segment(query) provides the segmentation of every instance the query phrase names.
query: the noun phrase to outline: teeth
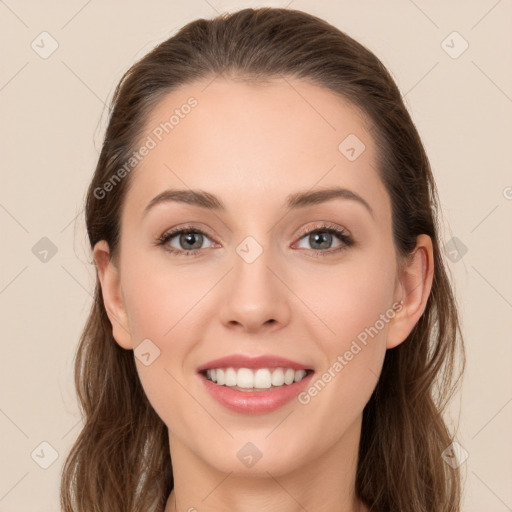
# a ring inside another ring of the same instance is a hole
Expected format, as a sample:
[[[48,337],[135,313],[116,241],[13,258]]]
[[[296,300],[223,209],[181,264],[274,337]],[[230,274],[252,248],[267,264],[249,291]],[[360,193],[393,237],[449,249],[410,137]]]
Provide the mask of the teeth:
[[[236,371],[232,368],[227,368],[225,372],[225,385],[228,386],[236,386],[237,384],[237,375]]]
[[[252,371],[246,368],[240,368],[237,373],[237,381],[236,385],[243,388],[254,388],[254,375]],[[212,374],[212,379],[215,383],[215,381]]]
[[[274,386],[281,386],[284,384],[285,380],[285,375],[282,369],[278,369],[273,372],[271,378],[271,384]]]
[[[289,385],[293,383],[294,382],[295,374],[295,373],[293,369],[287,369],[284,374],[284,380],[285,384]]]
[[[231,367],[227,368],[208,369],[206,372],[207,379],[217,383],[218,385],[222,385],[247,389],[266,389],[285,385],[290,385],[295,382],[300,382],[306,375],[306,370],[296,370],[289,368],[279,368],[271,369],[263,368],[255,370],[244,368],[235,369]]]
[[[262,389],[271,388],[271,373],[269,369],[257,369],[254,375],[254,383],[253,387]]]

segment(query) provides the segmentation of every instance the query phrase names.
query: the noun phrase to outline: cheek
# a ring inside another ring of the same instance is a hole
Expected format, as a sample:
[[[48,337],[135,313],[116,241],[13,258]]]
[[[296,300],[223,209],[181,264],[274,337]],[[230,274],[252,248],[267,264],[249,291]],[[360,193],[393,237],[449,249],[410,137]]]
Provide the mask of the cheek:
[[[296,289],[306,304],[310,305],[315,314],[307,313],[311,320],[306,323],[311,339],[315,340],[324,357],[324,363],[318,374],[300,401],[312,415],[312,422],[318,421],[317,427],[321,429],[321,422],[328,418],[342,430],[359,415],[369,399],[378,380],[386,350],[386,339],[387,331],[395,313],[392,307],[395,281],[395,266],[394,253],[381,248],[361,254],[337,266],[332,266],[328,272],[313,273],[308,285],[300,285],[302,279],[297,276]],[[331,433],[334,437],[339,429],[332,429]]]
[[[188,270],[155,251],[151,254],[134,249],[129,252],[131,257],[123,262],[122,275],[124,299],[129,320],[138,372],[147,396],[158,414],[165,416],[167,411],[179,408],[181,399],[187,397],[179,383],[185,384],[182,376],[186,373],[189,379],[190,369],[187,365],[189,355],[195,344],[195,339],[200,340],[204,332],[198,329],[204,316],[200,309],[205,302],[205,296],[215,283],[216,278],[211,269],[207,272]],[[138,352],[137,347],[144,339],[148,347],[152,362],[147,366],[137,356]]]
[[[345,259],[331,266],[302,268],[294,273],[292,285],[295,293],[303,302],[294,302],[303,314],[310,318],[309,325],[317,325],[317,330],[310,332],[311,339],[322,340],[326,352],[331,355],[344,347],[348,343],[376,323],[392,306],[395,284],[396,273],[394,253],[386,248],[376,246],[369,250],[352,253]],[[385,335],[385,330],[379,321],[378,327]]]
[[[183,389],[187,387],[187,383],[183,377],[185,363],[193,343],[190,326],[196,312],[194,306],[204,293],[203,287],[198,285],[193,279],[186,279],[180,271],[166,269],[134,258],[126,267],[123,286],[126,308],[130,321],[137,371],[146,396],[155,411],[171,430],[187,431],[187,424],[193,421],[193,415],[201,413],[191,408],[190,396]],[[144,352],[150,352],[150,364],[145,365],[144,360],[137,355]],[[147,349],[137,351],[137,346],[144,340],[151,340],[145,342]],[[187,410],[186,419],[172,412]]]
[[[135,345],[142,339],[147,338],[158,340],[166,340],[172,337],[175,331],[179,329],[181,323],[190,321],[188,314],[192,311],[195,304],[204,292],[198,281],[189,272],[186,277],[179,267],[168,262],[162,257],[155,259],[140,251],[140,254],[132,253],[130,260],[125,262],[123,269],[123,289],[125,302]]]

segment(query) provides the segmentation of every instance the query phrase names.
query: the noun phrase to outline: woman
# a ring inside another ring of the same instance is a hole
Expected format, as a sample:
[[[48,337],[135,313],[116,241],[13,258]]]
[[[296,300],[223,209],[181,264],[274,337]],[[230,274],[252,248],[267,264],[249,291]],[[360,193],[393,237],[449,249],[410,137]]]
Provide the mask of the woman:
[[[392,78],[377,57],[357,42],[324,21],[300,11],[262,7],[191,23],[154,49],[127,72],[116,89],[102,151],[87,195],[86,222],[98,275],[95,300],[78,350],[74,375],[86,423],[63,467],[61,497],[63,511],[267,511],[460,511],[460,477],[456,465],[447,465],[441,456],[453,441],[441,413],[461,374],[454,371],[458,348],[464,361],[457,310],[439,248],[436,187],[422,143]]]

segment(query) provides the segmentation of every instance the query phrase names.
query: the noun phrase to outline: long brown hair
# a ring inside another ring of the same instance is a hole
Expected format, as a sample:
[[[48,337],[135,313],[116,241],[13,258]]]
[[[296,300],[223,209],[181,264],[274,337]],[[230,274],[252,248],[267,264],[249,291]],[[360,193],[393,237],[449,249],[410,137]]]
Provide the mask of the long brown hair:
[[[326,21],[300,11],[275,8],[244,9],[209,20],[200,19],[192,21],[133,65],[123,76],[113,95],[104,142],[86,200],[86,222],[91,249],[99,240],[107,240],[113,257],[117,254],[120,229],[120,213],[131,177],[129,173],[106,192],[103,187],[129,160],[142,134],[150,112],[169,91],[197,80],[222,76],[251,80],[291,77],[308,80],[349,100],[369,118],[378,149],[378,171],[391,199],[394,243],[399,256],[406,257],[415,247],[418,234],[428,234],[433,241],[434,279],[426,309],[405,342],[386,352],[382,374],[364,411],[356,479],[356,495],[374,512],[456,512],[460,510],[461,485],[459,471],[444,463],[441,453],[452,443],[452,437],[442,415],[459,382],[466,363],[456,304],[439,245],[438,196],[426,152],[398,89],[388,71],[373,53]],[[114,339],[97,278],[94,302],[78,347],[75,364],[75,384],[85,423],[67,458],[62,471],[61,504],[64,512],[162,511],[174,484],[166,426],[150,405],[139,380],[132,352],[120,348]]]

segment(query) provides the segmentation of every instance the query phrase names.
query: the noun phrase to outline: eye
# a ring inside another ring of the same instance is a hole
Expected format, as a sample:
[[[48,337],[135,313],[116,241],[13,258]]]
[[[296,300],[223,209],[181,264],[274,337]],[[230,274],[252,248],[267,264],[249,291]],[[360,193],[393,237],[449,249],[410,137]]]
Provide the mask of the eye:
[[[157,245],[162,245],[168,251],[174,254],[183,255],[185,256],[197,254],[202,249],[205,238],[209,238],[205,232],[195,227],[182,227],[180,228],[164,234],[157,240]],[[168,243],[175,239],[177,246]]]
[[[310,245],[311,249],[318,254],[325,255],[333,254],[352,246],[354,242],[344,229],[340,228],[335,225],[324,223],[323,224],[314,228],[301,233],[301,240],[303,240]],[[333,248],[331,247],[337,237],[339,243]],[[299,246],[300,248],[304,248],[303,246]]]

